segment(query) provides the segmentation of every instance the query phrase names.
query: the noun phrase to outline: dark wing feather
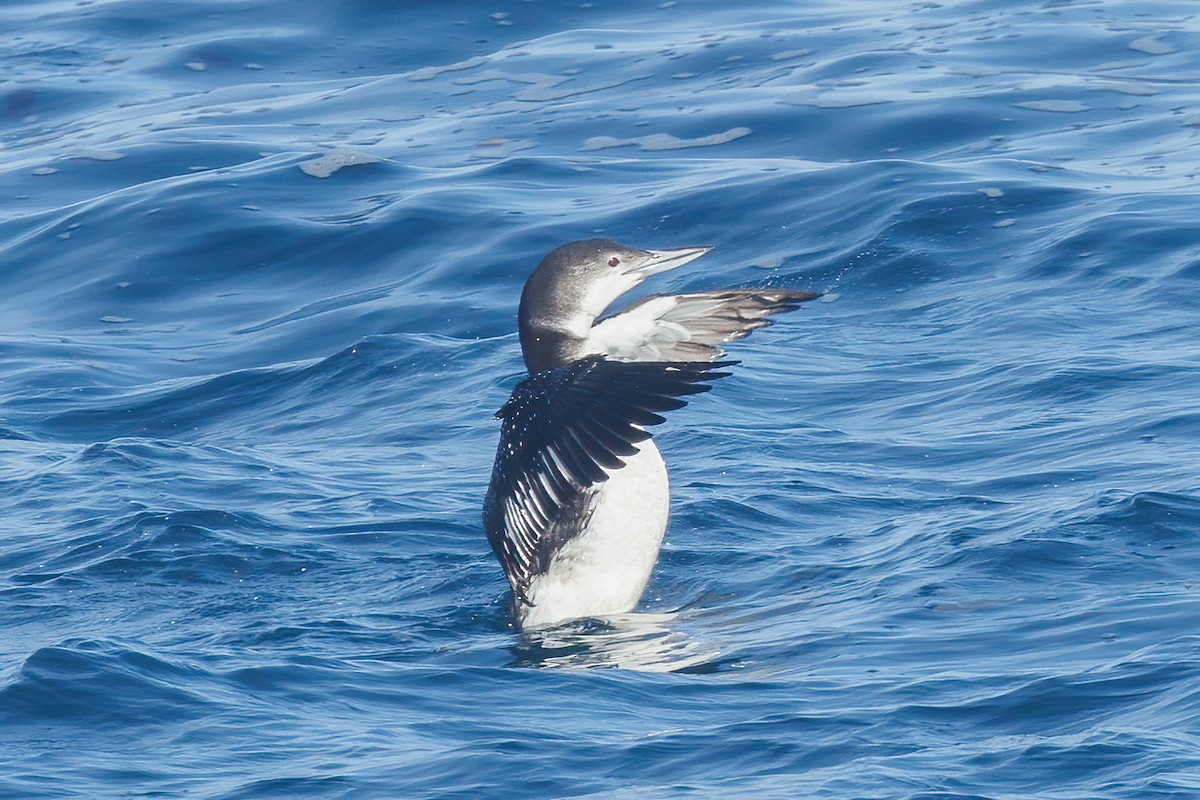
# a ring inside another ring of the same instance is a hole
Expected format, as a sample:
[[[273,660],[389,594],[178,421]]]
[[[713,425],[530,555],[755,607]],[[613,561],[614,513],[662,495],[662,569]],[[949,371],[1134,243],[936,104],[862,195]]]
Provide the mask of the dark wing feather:
[[[591,355],[559,368],[539,372],[520,382],[496,416],[502,420],[500,441],[484,508],[484,525],[488,540],[504,568],[515,595],[528,604],[526,591],[532,578],[545,572],[556,549],[579,531],[579,522],[586,513],[587,489],[608,479],[608,470],[619,469],[650,435],[643,427],[665,421],[659,413],[687,405],[680,397],[711,390],[707,382],[729,375],[718,370],[738,362],[618,362]]]

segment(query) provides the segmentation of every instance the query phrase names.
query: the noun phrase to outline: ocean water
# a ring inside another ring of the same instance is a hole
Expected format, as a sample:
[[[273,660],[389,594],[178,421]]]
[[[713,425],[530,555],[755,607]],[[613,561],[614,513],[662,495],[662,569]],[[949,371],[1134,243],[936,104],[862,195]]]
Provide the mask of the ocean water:
[[[1192,0],[885,2],[285,2],[281,0],[8,0],[0,6],[0,765],[1,798],[907,798],[912,800],[1200,798],[1200,11]],[[661,561],[638,613],[521,636],[507,624],[504,581],[478,518],[499,426],[492,416],[522,372],[514,320],[522,280],[549,248],[598,234],[640,247],[716,246],[704,259],[648,282],[647,292],[767,285],[827,293],[731,349],[737,374],[671,417],[657,437],[673,474],[673,515]]]

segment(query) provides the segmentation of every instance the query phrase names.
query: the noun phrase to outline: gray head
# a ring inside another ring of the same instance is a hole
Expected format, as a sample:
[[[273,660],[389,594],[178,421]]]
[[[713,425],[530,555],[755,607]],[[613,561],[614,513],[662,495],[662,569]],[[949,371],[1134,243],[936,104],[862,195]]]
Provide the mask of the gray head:
[[[522,294],[519,313],[519,332],[526,365],[531,372],[556,367],[587,354],[581,349],[594,322],[617,298],[643,281],[646,277],[678,267],[706,253],[711,248],[697,247],[661,251],[643,250],[628,247],[607,239],[590,239],[560,246],[547,255],[527,280]]]

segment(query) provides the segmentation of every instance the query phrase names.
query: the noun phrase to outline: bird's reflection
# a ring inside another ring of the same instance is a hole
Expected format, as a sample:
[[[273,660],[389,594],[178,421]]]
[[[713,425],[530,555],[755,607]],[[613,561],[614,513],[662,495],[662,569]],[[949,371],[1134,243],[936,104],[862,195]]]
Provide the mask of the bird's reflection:
[[[703,644],[679,629],[680,615],[672,613],[628,613],[600,618],[575,620],[556,626],[523,631],[513,649],[519,666],[538,668],[615,668],[641,671],[704,674],[721,671],[731,665],[722,661],[721,654],[715,646]]]

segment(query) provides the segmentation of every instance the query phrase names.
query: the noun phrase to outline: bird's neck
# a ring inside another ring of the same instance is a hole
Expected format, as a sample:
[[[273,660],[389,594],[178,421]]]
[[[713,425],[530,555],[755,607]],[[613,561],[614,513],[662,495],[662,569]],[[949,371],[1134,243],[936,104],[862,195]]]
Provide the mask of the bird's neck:
[[[586,344],[588,332],[591,326],[591,319],[587,320],[586,327],[579,323],[572,325],[548,323],[543,320],[528,320],[522,319],[519,326],[519,332],[523,358],[530,374],[563,366],[588,354]]]
[[[519,310],[519,330],[522,349],[527,368],[533,373],[562,366],[591,353],[587,348],[587,341],[595,321],[618,296],[636,284],[636,278],[617,275],[610,279],[583,285],[566,280],[562,274],[539,267],[530,277],[523,290]]]

